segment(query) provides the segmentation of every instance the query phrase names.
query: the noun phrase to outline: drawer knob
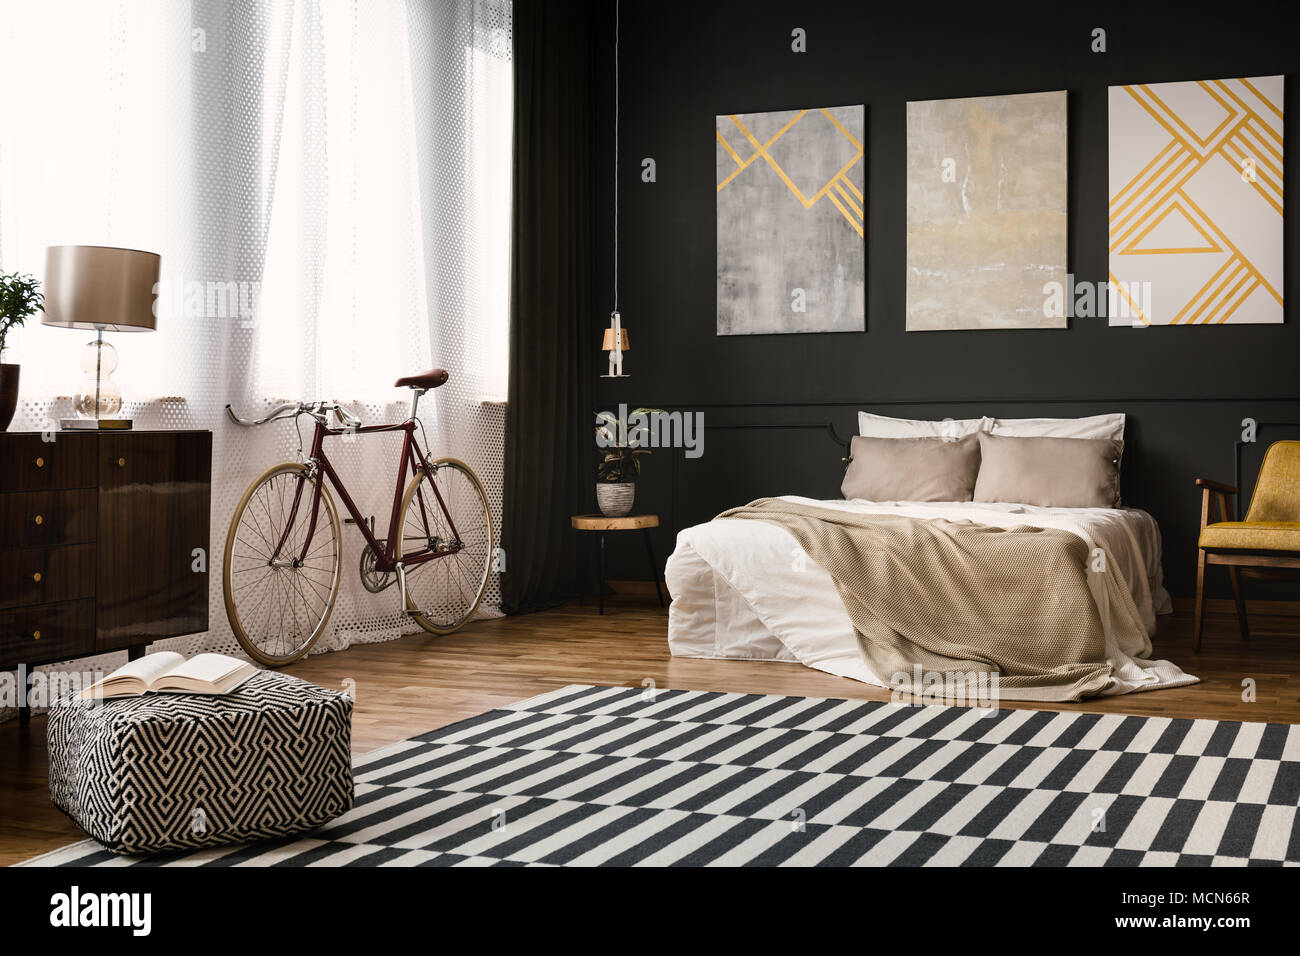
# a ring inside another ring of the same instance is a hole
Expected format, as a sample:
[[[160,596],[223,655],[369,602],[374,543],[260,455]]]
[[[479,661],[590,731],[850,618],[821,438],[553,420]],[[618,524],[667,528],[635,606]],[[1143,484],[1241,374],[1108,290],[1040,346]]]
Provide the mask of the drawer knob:
[[[33,631],[32,636],[33,640],[39,640],[41,637],[41,633],[39,629]]]
[[[37,468],[43,468],[45,464],[45,459],[42,457],[37,457],[34,463]]]
[[[35,572],[32,577],[34,582],[38,583],[42,580],[42,576],[40,572]]]
[[[43,525],[43,515],[38,514],[33,518],[35,525]]]
[[[123,457],[119,457],[116,462],[119,467],[124,467],[126,463],[126,459]]]

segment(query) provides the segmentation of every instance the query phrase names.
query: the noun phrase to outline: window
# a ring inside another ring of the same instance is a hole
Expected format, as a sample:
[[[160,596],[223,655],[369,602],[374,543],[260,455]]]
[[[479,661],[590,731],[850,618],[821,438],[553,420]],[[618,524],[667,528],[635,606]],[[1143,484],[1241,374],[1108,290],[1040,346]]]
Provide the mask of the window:
[[[0,36],[0,191],[0,268],[42,274],[46,245],[68,243],[119,245],[161,252],[164,264],[157,333],[116,339],[123,360],[118,376],[129,401],[192,392],[215,371],[263,398],[329,397],[373,403],[392,399],[394,378],[438,362],[469,378],[479,399],[505,398],[509,284],[511,117],[510,6],[505,0],[451,0],[433,5],[350,0],[223,5],[169,0],[45,0],[7,5]],[[26,392],[69,395],[78,387],[76,335],[36,324],[10,338]]]

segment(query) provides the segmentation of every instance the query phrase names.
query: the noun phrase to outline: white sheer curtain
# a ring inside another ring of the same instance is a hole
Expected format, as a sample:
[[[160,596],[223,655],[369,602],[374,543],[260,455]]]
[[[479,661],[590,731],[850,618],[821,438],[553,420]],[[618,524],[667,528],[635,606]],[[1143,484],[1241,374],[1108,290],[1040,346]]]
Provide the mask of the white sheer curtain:
[[[0,270],[42,273],[46,245],[68,243],[129,246],[159,252],[164,260],[157,332],[114,338],[122,361],[115,376],[139,427],[194,427],[214,430],[210,633],[184,642],[186,649],[234,649],[220,594],[220,554],[231,513],[242,490],[264,467],[297,454],[291,424],[246,432],[223,420],[225,403],[252,414],[281,399],[333,398],[351,403],[368,421],[399,414],[405,393],[390,384],[399,376],[442,364],[453,376],[421,409],[434,453],[463,457],[481,474],[499,516],[508,287],[511,101],[510,0],[4,0],[0,31]],[[76,358],[86,336],[42,327],[36,319],[12,337],[6,360],[22,364],[19,414],[12,429],[31,429],[70,413],[70,399],[81,381]],[[370,596],[354,578],[359,537],[345,535],[344,586],[324,648],[392,637],[408,629],[393,592]],[[359,504],[385,522],[394,472],[389,439],[367,437],[332,449]],[[500,603],[495,581],[485,604]]]
[[[363,18],[354,3],[286,6],[275,19],[263,69],[260,190],[267,198],[267,237],[254,382],[263,396],[327,395],[345,400],[380,403],[391,396],[395,356],[409,355],[412,362],[430,352],[420,205],[416,126],[405,8],[398,4],[365,4]]]

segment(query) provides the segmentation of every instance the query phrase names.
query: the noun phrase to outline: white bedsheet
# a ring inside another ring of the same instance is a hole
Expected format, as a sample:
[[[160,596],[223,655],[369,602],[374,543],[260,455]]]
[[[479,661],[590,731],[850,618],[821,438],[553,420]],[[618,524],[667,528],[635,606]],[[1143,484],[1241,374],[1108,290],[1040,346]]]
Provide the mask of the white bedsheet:
[[[825,672],[880,686],[889,685],[868,669],[859,652],[853,628],[829,574],[801,553],[793,537],[781,527],[765,521],[721,520],[681,530],[664,574],[673,599],[669,611],[669,645],[674,656],[799,662]],[[1156,616],[1173,610],[1162,581],[1159,527],[1150,515],[1137,509],[1073,509],[972,502],[947,503],[824,501],[786,495],[786,500],[854,512],[965,520],[998,527],[1026,525],[1064,529],[1081,537],[1091,549],[1100,548],[1133,598],[1143,634],[1114,641],[1108,636],[1108,658],[1114,669],[1107,695],[1193,683],[1197,680],[1167,661],[1149,661]],[[1093,588],[1104,623],[1110,620],[1106,597]]]

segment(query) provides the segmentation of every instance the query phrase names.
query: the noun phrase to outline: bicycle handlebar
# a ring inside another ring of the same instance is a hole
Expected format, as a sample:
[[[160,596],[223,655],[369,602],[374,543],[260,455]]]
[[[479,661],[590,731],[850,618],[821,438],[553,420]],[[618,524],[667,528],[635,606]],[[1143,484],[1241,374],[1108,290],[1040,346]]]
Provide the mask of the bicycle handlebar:
[[[245,420],[235,414],[230,404],[225,404],[225,410],[229,418],[237,425],[248,427],[265,424],[283,417],[287,417],[288,413],[292,412],[296,414],[300,409],[300,405],[296,403],[280,405],[264,418],[253,420]]]
[[[360,427],[361,420],[338,402],[317,402],[313,403],[286,403],[276,407],[264,418],[253,420],[242,419],[235,414],[230,403],[224,407],[228,416],[235,424],[246,427],[251,427],[290,417],[306,414],[312,417],[321,424],[328,425],[328,415],[332,411],[344,427]]]

